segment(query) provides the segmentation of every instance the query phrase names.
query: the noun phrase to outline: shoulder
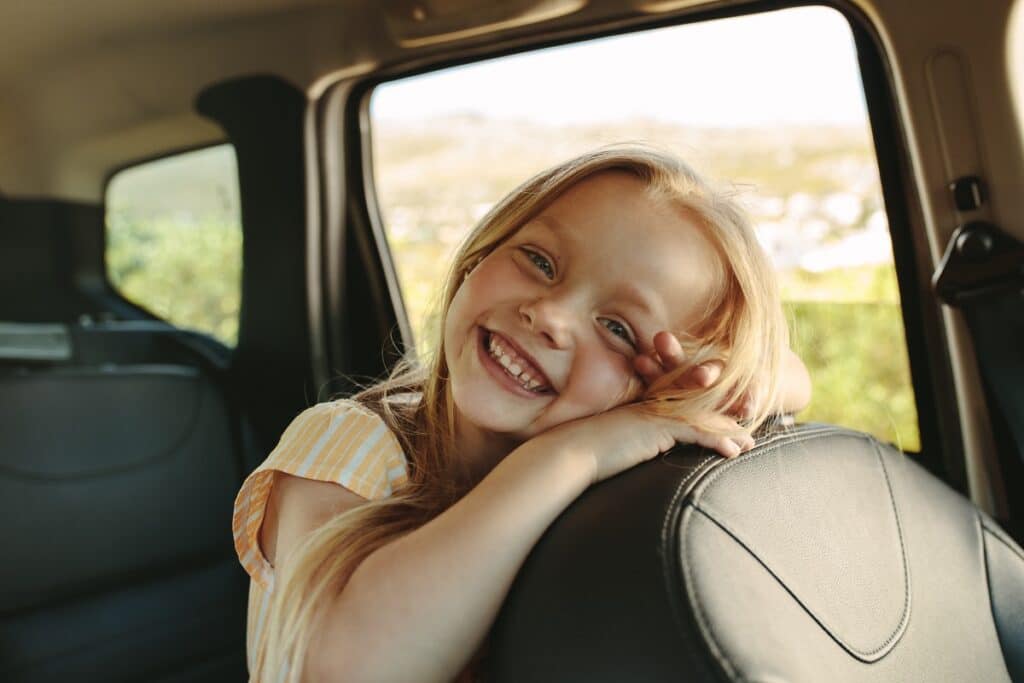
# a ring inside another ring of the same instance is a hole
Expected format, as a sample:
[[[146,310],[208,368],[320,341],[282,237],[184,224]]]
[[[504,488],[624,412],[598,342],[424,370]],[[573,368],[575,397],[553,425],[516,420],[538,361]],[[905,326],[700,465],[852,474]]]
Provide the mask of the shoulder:
[[[406,479],[407,461],[399,442],[380,416],[358,403],[350,400],[339,400],[312,406],[297,416],[285,431],[276,447],[257,471],[272,470],[302,478],[338,484],[367,499],[375,499],[387,496]]]
[[[377,414],[350,399],[316,404],[300,413],[285,430],[278,444],[263,463],[245,481],[236,498],[233,521],[235,544],[240,561],[253,578],[263,583],[269,583],[278,539],[288,539],[314,528],[330,517],[366,501],[388,497],[407,480],[407,462],[397,438]]]

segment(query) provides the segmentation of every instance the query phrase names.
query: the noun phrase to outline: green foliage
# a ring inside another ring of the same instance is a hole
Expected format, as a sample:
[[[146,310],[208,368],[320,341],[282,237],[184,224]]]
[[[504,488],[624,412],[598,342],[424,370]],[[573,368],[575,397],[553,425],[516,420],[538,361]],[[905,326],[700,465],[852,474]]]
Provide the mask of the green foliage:
[[[110,281],[125,297],[177,326],[194,329],[211,335],[230,347],[237,343],[241,288],[242,234],[239,224],[209,218],[196,221],[170,215],[155,216],[144,220],[130,217],[127,213],[108,213],[107,271]]]
[[[877,176],[866,131],[845,129],[746,131],[684,130],[648,122],[630,136],[625,130],[580,127],[570,133],[531,126],[511,131],[503,124],[464,120],[463,125],[424,125],[421,129],[374,130],[379,198],[404,298],[420,352],[427,351],[437,332],[437,298],[455,247],[490,204],[539,168],[615,139],[676,139],[681,150],[700,150],[711,174],[756,185],[759,196],[787,197],[796,192],[819,196],[854,186],[875,188],[865,195],[865,212],[879,206]],[[242,233],[238,216],[233,152],[225,146],[160,162],[147,172],[126,173],[109,197],[107,266],[111,282],[127,297],[173,324],[206,332],[232,347],[236,342],[240,301]],[[814,387],[813,403],[799,416],[801,420],[833,422],[870,432],[911,452],[920,449],[917,421],[894,268],[889,264],[813,272],[793,267],[780,273],[781,288],[793,329],[793,347],[808,366]],[[836,226],[837,234],[863,226]]]
[[[911,452],[920,450],[920,439],[900,307],[892,303],[790,302],[786,307],[793,331],[792,346],[808,367],[814,390],[812,404],[798,416],[801,420],[837,423],[868,432]]]
[[[780,284],[783,300],[790,301],[847,302],[869,302],[895,304],[898,310],[899,299],[898,284],[894,267],[887,264],[852,268],[839,268],[818,272],[812,272],[801,269],[792,269],[779,273]]]
[[[616,124],[582,125],[569,129],[533,124],[464,117],[412,125],[375,122],[374,149],[378,195],[405,302],[420,352],[428,352],[437,334],[437,297],[454,249],[488,206],[535,172],[585,150],[618,140],[648,140],[676,150],[714,178],[730,178],[757,198],[776,198],[775,215],[753,215],[756,223],[786,222],[786,230],[801,231],[813,217],[830,223],[822,242],[834,241],[864,229],[867,218],[882,207],[877,169],[867,127],[704,129],[638,120]],[[799,419],[837,423],[866,431],[913,451],[919,449],[917,417],[904,339],[895,270],[890,263],[815,272],[791,267],[779,273],[783,297],[794,326],[794,348],[807,364],[815,388],[812,403]],[[788,216],[788,201],[800,193],[817,205],[831,193],[855,194],[860,201],[861,215],[851,223],[838,223],[817,208],[813,215]]]
[[[111,284],[130,300],[175,325],[209,334],[230,347],[237,343],[241,292],[242,242],[237,165],[232,145],[223,144],[174,155],[125,169],[113,177],[107,189],[107,273]]]

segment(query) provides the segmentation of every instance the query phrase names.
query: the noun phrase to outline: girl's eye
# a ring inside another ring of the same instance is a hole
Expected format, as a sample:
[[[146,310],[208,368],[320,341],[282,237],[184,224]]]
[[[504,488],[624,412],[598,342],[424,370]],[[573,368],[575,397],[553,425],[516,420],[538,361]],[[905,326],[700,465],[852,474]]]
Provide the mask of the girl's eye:
[[[622,339],[635,348],[635,343],[628,327],[622,323],[616,320],[607,318],[601,318],[600,321],[612,334]]]
[[[524,248],[523,251],[527,257],[545,276],[549,280],[554,279],[555,275],[554,267],[546,256],[538,252]]]

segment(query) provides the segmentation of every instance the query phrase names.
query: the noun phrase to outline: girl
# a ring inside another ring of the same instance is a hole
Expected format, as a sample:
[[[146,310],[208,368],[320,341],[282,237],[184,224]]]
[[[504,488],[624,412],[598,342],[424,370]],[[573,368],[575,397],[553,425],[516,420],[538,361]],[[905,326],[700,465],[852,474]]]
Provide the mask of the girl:
[[[809,400],[809,381],[803,365],[788,349],[786,328],[771,269],[740,207],[675,158],[643,148],[610,148],[571,160],[530,179],[493,208],[458,251],[445,289],[437,355],[423,367],[406,363],[386,381],[347,400],[318,405],[297,416],[265,463],[246,480],[236,502],[234,538],[243,565],[252,577],[248,635],[250,670],[255,681],[447,681],[472,672],[471,657],[478,650],[520,564],[548,525],[586,488],[671,448],[677,442],[698,443],[730,458],[753,446],[750,434],[772,413],[798,411]]]

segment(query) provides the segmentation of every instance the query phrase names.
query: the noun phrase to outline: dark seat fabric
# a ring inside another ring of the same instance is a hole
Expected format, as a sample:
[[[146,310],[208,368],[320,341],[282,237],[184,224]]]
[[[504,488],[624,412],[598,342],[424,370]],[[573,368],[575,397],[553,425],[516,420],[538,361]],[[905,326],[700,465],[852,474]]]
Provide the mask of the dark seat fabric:
[[[488,667],[493,681],[983,681],[1024,681],[1024,553],[992,520],[900,452],[863,434],[825,425],[805,425],[763,440],[754,450],[730,462],[687,446],[592,488],[560,517],[533,551],[517,579],[493,630]]]
[[[244,681],[244,627],[247,580],[234,557],[230,528],[233,499],[242,478],[229,409],[222,390],[191,351],[150,333],[101,335],[77,330],[73,360],[62,364],[0,367],[0,507],[4,561],[0,565],[0,681]]]

